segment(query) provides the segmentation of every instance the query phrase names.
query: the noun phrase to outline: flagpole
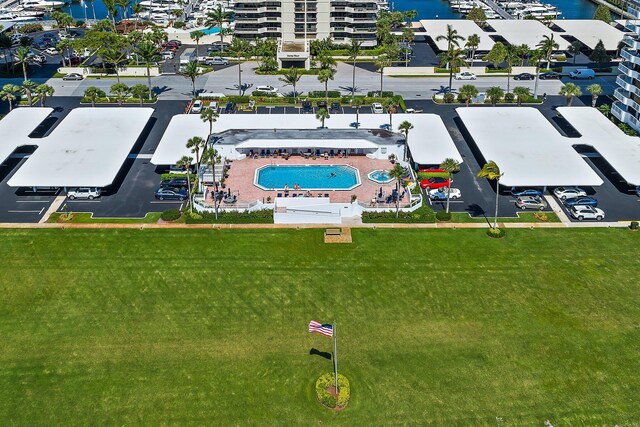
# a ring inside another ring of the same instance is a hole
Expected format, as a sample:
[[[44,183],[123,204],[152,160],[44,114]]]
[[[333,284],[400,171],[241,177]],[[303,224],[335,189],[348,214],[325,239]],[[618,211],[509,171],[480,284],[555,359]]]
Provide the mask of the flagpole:
[[[334,366],[335,384],[335,388],[337,394],[339,392],[338,385],[338,367],[337,346],[337,335],[336,322],[334,318],[333,330],[334,346]]]

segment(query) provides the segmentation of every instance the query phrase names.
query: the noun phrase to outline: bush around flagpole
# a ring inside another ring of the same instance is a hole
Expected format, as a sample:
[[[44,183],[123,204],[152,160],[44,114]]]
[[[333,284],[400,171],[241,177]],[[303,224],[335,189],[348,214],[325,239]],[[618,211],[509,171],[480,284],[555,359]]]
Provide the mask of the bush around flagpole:
[[[338,384],[339,390],[336,394],[335,387],[335,380],[334,373],[327,373],[320,376],[315,383],[316,395],[319,402],[325,407],[336,410],[341,410],[345,408],[349,401],[350,397],[350,386],[349,381],[343,374],[338,374]]]

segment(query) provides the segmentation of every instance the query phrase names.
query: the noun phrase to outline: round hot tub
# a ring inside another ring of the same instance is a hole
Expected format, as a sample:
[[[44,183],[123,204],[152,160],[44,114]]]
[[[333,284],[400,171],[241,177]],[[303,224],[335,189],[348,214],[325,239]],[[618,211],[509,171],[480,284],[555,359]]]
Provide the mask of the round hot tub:
[[[367,175],[370,180],[379,184],[385,184],[390,182],[394,179],[390,176],[389,171],[385,170],[374,170]]]

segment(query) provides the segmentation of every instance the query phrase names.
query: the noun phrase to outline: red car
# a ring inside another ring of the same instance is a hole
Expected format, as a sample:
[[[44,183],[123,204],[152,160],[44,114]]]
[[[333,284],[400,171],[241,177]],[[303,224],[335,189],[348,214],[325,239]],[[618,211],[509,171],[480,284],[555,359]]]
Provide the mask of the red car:
[[[418,172],[423,173],[442,173],[447,172],[437,166],[431,166],[433,167],[425,168],[420,168],[418,171]]]
[[[448,178],[440,177],[432,177],[421,181],[420,184],[421,188],[426,189],[434,189],[446,187],[450,186],[450,182]]]
[[[177,43],[173,42],[167,42],[162,45],[163,48],[168,48],[176,50],[180,47],[179,46]]]

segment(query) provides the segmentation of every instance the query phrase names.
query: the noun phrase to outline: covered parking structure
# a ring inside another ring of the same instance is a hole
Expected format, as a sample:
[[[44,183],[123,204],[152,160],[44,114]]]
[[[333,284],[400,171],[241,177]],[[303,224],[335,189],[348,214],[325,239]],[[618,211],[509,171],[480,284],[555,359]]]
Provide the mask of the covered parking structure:
[[[487,24],[493,28],[496,32],[490,35],[498,35],[507,40],[509,44],[518,46],[519,45],[526,44],[529,48],[533,48],[543,40],[544,36],[550,37],[553,35],[555,40],[559,46],[558,50],[563,51],[567,49],[570,45],[568,41],[560,37],[540,21],[531,19],[533,20],[486,20]]]
[[[466,39],[460,42],[460,48],[463,48],[466,40],[473,34],[477,34],[480,38],[480,42],[477,51],[490,51],[494,45],[494,41],[490,38],[490,33],[487,33],[472,20],[459,19],[455,20],[421,20],[420,22],[427,34],[433,41],[439,51],[446,51],[448,48],[446,40],[436,40],[438,36],[443,36],[447,34],[447,26],[449,25],[458,32],[458,34]]]
[[[394,132],[398,133],[397,128],[400,123],[406,120],[414,126],[409,132],[408,144],[410,152],[415,162],[421,164],[440,164],[445,158],[452,158],[460,162],[463,160],[445,126],[439,116],[432,114],[393,114]],[[272,132],[271,140],[281,139],[279,146],[274,148],[308,148],[308,143],[301,144],[299,140],[292,146],[291,135],[283,132],[280,139],[277,130],[311,130],[320,128],[320,121],[312,114],[245,115],[241,114],[226,114],[220,116],[213,126],[213,133],[218,134],[235,130],[267,130]],[[152,165],[172,165],[182,156],[193,154],[186,147],[187,140],[194,136],[208,137],[209,125],[203,122],[198,115],[180,115],[174,117],[165,132],[151,160]],[[355,129],[356,114],[335,114],[325,121],[325,127],[330,130],[345,130],[344,136],[334,132],[330,141],[326,139],[321,145],[326,148],[334,145],[338,148],[357,148],[349,146],[356,141],[352,137],[346,141],[344,137]],[[373,131],[380,130],[389,131],[389,114],[359,114],[359,129]],[[239,145],[216,145],[220,154],[230,159],[238,159],[245,156],[244,149],[250,147]],[[386,155],[392,152],[384,153],[380,150],[378,155]],[[340,147],[335,144],[340,139]]]
[[[555,32],[559,35],[570,36],[578,40],[590,49],[594,49],[599,40],[602,40],[607,51],[617,51],[619,42],[623,39],[624,33],[613,26],[599,20],[563,20],[552,20],[553,24],[565,32]],[[560,40],[560,37],[555,38]]]
[[[581,138],[571,139],[572,144],[582,144],[591,146],[600,153],[603,157],[630,186],[640,186],[640,138],[627,135],[595,108],[587,107],[559,107],[557,110],[563,118],[581,134]]]
[[[50,108],[33,107],[31,108],[19,108],[15,109],[5,116],[0,122],[0,162],[4,162],[17,148],[30,145],[39,145],[41,139],[30,138],[29,136],[51,113],[54,109]]]
[[[107,187],[113,183],[125,160],[143,131],[154,111],[152,108],[135,108],[120,107],[116,108],[79,108],[72,110],[52,132],[49,136],[39,139],[36,150],[7,182],[10,187],[30,187],[37,188],[60,187]]]
[[[495,161],[503,174],[499,184],[508,187],[586,186],[590,187],[603,185],[603,181],[572,147],[571,139],[561,135],[539,111],[530,107],[501,107],[471,108],[461,107],[456,110],[473,141],[486,161]]]

